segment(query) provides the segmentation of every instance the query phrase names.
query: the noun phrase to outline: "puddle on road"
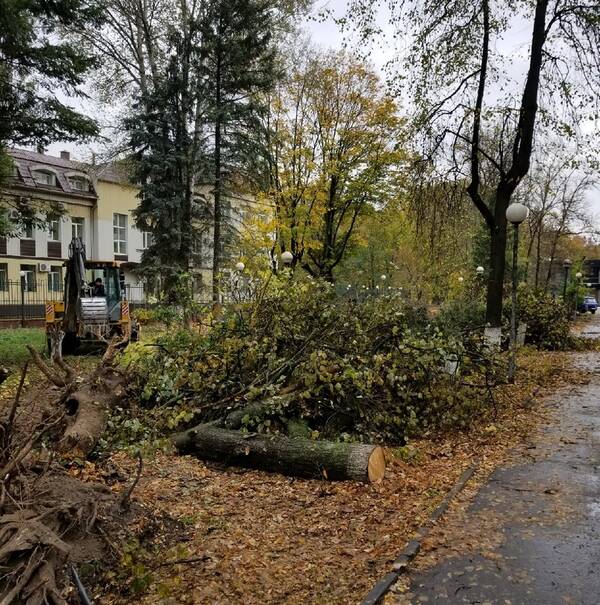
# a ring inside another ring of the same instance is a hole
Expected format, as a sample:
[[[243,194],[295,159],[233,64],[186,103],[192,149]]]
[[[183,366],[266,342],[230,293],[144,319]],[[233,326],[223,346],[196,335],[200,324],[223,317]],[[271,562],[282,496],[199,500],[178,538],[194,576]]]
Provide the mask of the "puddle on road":
[[[595,503],[590,503],[587,505],[591,515],[595,517],[600,516],[600,502],[593,502]]]

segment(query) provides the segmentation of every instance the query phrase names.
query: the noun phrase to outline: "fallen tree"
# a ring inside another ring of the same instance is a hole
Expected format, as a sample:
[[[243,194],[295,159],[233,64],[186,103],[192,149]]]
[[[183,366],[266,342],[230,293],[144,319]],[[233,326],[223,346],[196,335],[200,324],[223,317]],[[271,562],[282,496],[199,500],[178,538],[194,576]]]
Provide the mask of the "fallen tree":
[[[0,416],[0,563],[5,571],[0,581],[0,605],[21,602],[31,605],[67,605],[61,585],[65,584],[64,569],[67,563],[77,563],[80,551],[98,551],[98,558],[102,558],[96,524],[99,519],[111,519],[126,504],[140,474],[120,500],[102,485],[85,483],[68,475],[60,464],[53,462],[58,451],[86,457],[90,453],[105,430],[111,408],[123,395],[124,376],[113,364],[115,354],[121,344],[113,341],[95,369],[88,376],[80,377],[63,360],[55,346],[54,367],[46,363],[35,349],[28,347],[34,363],[56,388],[48,398],[36,391],[21,405],[20,400],[28,365],[24,366],[13,403]],[[20,407],[28,413],[17,414]]]
[[[313,478],[325,478],[333,480],[352,480],[366,482],[376,482],[381,480],[385,473],[385,459],[382,447],[366,444],[341,443],[303,439],[296,439],[228,430],[206,424],[202,424],[174,436],[172,440],[178,452],[192,454],[204,460],[221,461],[242,466],[248,466],[289,475]]]
[[[124,392],[125,377],[113,364],[116,353],[125,343],[116,340],[110,343],[99,364],[89,375],[83,378],[77,377],[71,368],[64,362],[60,353],[61,348],[53,346],[54,353],[53,362],[62,372],[63,376],[56,372],[56,368],[50,368],[33,347],[28,347],[34,363],[53,384],[61,389],[57,404],[64,407],[67,417],[66,426],[59,447],[61,452],[74,451],[85,457],[93,450],[106,428],[111,408],[122,399]]]

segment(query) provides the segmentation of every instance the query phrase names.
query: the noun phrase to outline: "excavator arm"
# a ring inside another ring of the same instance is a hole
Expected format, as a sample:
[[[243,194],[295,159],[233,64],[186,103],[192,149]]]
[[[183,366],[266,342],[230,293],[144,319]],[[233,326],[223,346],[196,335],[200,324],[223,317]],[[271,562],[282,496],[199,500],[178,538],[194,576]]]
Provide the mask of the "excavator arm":
[[[64,305],[63,328],[66,334],[76,334],[78,326],[78,304],[84,288],[86,287],[85,272],[85,262],[86,258],[85,247],[80,238],[74,238],[69,245],[69,256],[66,265],[64,296]]]

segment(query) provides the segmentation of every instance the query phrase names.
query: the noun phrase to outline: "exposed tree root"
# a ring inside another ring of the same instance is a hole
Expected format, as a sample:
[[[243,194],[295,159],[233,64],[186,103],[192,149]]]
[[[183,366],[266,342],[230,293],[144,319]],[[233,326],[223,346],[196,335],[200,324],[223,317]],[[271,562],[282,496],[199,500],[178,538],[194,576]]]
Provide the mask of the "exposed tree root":
[[[0,566],[3,570],[0,579],[0,605],[7,605],[19,602],[28,605],[68,605],[63,590],[67,576],[65,570],[68,563],[77,563],[76,552],[92,537],[97,545],[103,543],[92,535],[98,531],[98,523],[113,518],[129,505],[130,496],[139,478],[141,466],[130,487],[121,498],[100,486],[82,482],[66,474],[62,467],[52,462],[54,450],[88,456],[105,430],[111,408],[124,394],[124,376],[113,366],[114,358],[122,343],[112,342],[98,365],[89,376],[77,377],[73,369],[64,362],[59,353],[54,356],[54,367],[50,367],[34,349],[30,348],[33,362],[53,385],[60,388],[59,396],[48,402],[44,416],[22,427],[26,414],[17,415],[27,368],[23,369],[17,395],[0,421]],[[42,436],[53,443],[50,450],[40,447]],[[23,407],[30,407],[34,403],[26,402]]]

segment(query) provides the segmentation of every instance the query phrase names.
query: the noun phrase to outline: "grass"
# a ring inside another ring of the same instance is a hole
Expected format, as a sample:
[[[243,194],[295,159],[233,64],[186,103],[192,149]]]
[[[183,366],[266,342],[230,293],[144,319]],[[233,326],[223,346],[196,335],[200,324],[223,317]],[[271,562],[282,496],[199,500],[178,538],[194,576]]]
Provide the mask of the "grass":
[[[11,366],[19,366],[30,356],[26,347],[29,344],[40,351],[44,351],[46,339],[44,328],[17,328],[15,329],[4,329],[0,330],[0,365]]]

